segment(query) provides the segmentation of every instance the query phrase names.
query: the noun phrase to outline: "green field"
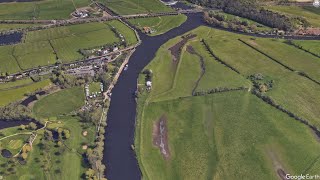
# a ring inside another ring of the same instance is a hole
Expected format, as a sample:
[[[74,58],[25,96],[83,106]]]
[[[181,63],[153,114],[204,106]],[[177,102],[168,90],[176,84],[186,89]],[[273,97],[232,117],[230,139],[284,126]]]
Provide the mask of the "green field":
[[[36,117],[43,118],[48,118],[66,114],[70,113],[75,110],[79,109],[80,107],[84,105],[84,91],[82,87],[73,87],[75,88],[66,89],[49,95],[41,99],[37,102],[35,104],[33,108],[33,111]]]
[[[304,41],[296,40],[292,42],[297,45],[302,47],[303,49],[315,54],[319,56],[320,56],[320,45],[319,41],[313,40],[315,41]]]
[[[27,164],[21,165],[17,162],[13,163],[16,165],[9,165],[14,167],[16,173],[4,174],[5,179],[13,180],[20,179],[80,179],[87,167],[86,163],[83,160],[81,153],[86,152],[82,148],[82,144],[93,145],[95,134],[95,126],[90,126],[84,127],[79,120],[79,118],[66,116],[58,119],[62,123],[52,123],[48,125],[48,129],[55,129],[56,127],[60,127],[70,130],[70,139],[64,140],[64,145],[60,147],[56,145],[57,143],[50,141],[46,141],[45,147],[43,144],[44,134],[43,130],[37,132],[38,136],[33,145],[32,151],[28,153]],[[6,135],[22,132],[15,127],[0,130],[0,132]],[[8,159],[6,159],[0,156],[0,164],[7,164]],[[0,172],[7,172],[8,166],[0,166]],[[83,130],[87,130],[88,134],[85,138],[82,134]]]
[[[7,45],[9,46],[0,46],[0,64],[1,62],[0,70],[0,74],[11,73],[17,72],[21,70],[16,60],[12,55],[13,51],[13,46],[11,45]]]
[[[30,136],[30,134],[20,134],[22,135],[17,135],[1,140],[0,142],[2,146],[2,148],[9,150],[13,155],[15,155],[19,152],[22,147],[27,141]]]
[[[24,97],[25,97],[25,94],[31,93],[41,89],[51,84],[51,82],[49,79],[34,83],[21,87],[13,89],[0,91],[0,106],[3,106],[15,101],[20,100]]]
[[[0,91],[3,90],[12,89],[16,87],[20,87],[31,84],[32,83],[34,82],[30,79],[32,78],[24,78],[24,79],[13,81],[14,82],[3,83],[1,84],[0,82]]]
[[[0,24],[0,31],[3,31],[17,29],[22,29],[30,27],[38,26],[40,25],[34,24]]]
[[[187,18],[186,16],[181,14],[182,15],[170,16],[152,17],[146,18],[142,18],[130,19],[129,22],[136,26],[138,28],[142,30],[143,30],[143,27],[149,27],[156,31],[153,33],[149,35],[154,36],[165,33],[170,30],[174,28],[179,26],[187,20]]]
[[[117,20],[111,20],[113,21],[108,21],[106,24],[110,25],[116,28],[116,30],[118,30],[125,38],[128,44],[128,45],[132,45],[136,44],[138,40],[137,39],[136,35],[135,35],[134,31],[130,30],[126,25]]]
[[[109,26],[104,23],[86,23],[88,24],[83,24],[59,27],[51,28],[43,30],[34,31],[30,31],[25,34],[24,43],[20,43],[15,45],[0,46],[0,62],[2,66],[0,66],[0,73],[4,74],[7,73],[12,73],[40,66],[51,65],[57,62],[57,59],[63,62],[69,62],[78,60],[84,58],[79,52],[80,49],[87,49],[99,47],[108,44],[112,44],[121,41],[110,28]],[[124,35],[129,45],[136,44],[137,40],[134,32],[119,21],[107,22],[112,25],[120,32]]]
[[[89,87],[89,92],[91,93],[100,92],[101,88],[100,87],[100,82],[94,82],[90,84]]]
[[[314,174],[319,172],[319,154],[320,146],[314,133],[308,127],[266,103],[246,90],[218,93],[201,96],[192,96],[192,89],[196,86],[195,82],[201,78],[197,90],[203,90],[221,87],[231,88],[236,87],[247,87],[252,88],[247,76],[257,73],[261,73],[275,81],[274,87],[265,94],[289,110],[307,119],[318,127],[320,122],[315,118],[320,116],[316,107],[320,107],[320,99],[318,93],[320,89],[318,85],[294,72],[290,71],[249,47],[240,42],[238,38],[250,41],[249,37],[204,27],[191,31],[199,36],[189,41],[182,50],[181,58],[177,64],[173,64],[169,49],[182,39],[176,38],[165,43],[158,51],[155,58],[145,69],[153,70],[151,93],[142,90],[145,75],[141,74],[139,78],[140,95],[138,99],[138,118],[136,130],[135,147],[144,179],[279,179],[277,171],[282,169],[285,173],[296,174]],[[159,149],[153,143],[155,125],[162,116],[166,118],[168,131],[169,159],[165,159]],[[222,60],[240,72],[238,74],[215,60],[208,52],[200,41],[204,37],[211,50]],[[199,57],[186,49],[189,44],[195,51],[202,56],[205,69],[205,74],[201,77],[201,61]],[[272,47],[287,50],[278,42],[274,42]],[[307,62],[310,60],[307,55],[302,61]],[[261,39],[257,39],[257,45]],[[293,64],[298,63],[294,59]]]
[[[119,1],[115,0],[100,0],[100,1],[113,11],[117,13],[122,15],[133,14],[145,13],[152,12],[165,12],[172,11],[172,9],[164,5],[164,4],[157,0],[123,0]]]
[[[297,71],[303,72],[307,74],[314,79],[320,81],[320,71],[317,69],[320,68],[320,59],[302,50],[296,48],[292,46],[288,45],[281,40],[265,39],[257,39],[255,40],[248,40],[247,42],[251,43],[253,46],[284,64]],[[310,43],[306,41],[305,41],[303,42]],[[273,48],[276,47],[278,48]]]
[[[8,3],[0,3],[0,19],[56,19],[66,19],[70,18],[70,14],[74,11],[76,6],[78,8],[88,6],[91,2],[87,0],[76,0],[72,1],[64,0],[45,0],[41,1],[28,2]]]
[[[296,16],[301,16],[305,18],[306,18],[307,21],[311,23],[312,26],[316,27],[320,27],[320,9],[315,7],[308,7],[290,6],[267,6],[266,8],[271,10],[284,13],[289,15]]]

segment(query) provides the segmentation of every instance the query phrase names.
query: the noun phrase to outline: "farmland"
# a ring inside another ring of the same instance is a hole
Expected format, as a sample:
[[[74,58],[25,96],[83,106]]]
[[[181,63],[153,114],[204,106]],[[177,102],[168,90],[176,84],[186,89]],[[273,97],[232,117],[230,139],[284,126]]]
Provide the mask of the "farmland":
[[[24,42],[19,44],[14,45],[0,46],[0,61],[3,66],[0,66],[0,73],[12,73],[40,66],[51,65],[58,61],[66,63],[85,58],[79,52],[80,49],[87,49],[108,45],[119,42],[120,40],[106,23],[87,23],[87,24],[83,24],[59,27],[51,28],[43,30],[33,31],[27,32],[24,38]],[[137,42],[134,32],[119,21],[112,21],[107,23],[109,23],[122,33],[130,45],[131,45]]]
[[[137,43],[137,39],[135,34],[134,31],[128,29],[128,27],[124,24],[117,20],[112,20],[114,21],[110,21],[105,24],[111,25],[111,26],[116,28],[116,30],[124,36],[129,46],[130,45],[135,45],[133,44]]]
[[[164,4],[157,0],[123,0],[119,1],[113,0],[100,0],[100,1],[113,11],[117,13],[122,15],[133,14],[145,13],[152,12],[165,12],[172,11],[172,9],[164,5]]]
[[[0,106],[3,106],[15,101],[22,99],[25,95],[26,94],[31,93],[35,91],[50,85],[51,83],[51,81],[47,79],[42,81],[26,85],[27,86],[20,87],[13,89],[0,91]]]
[[[22,29],[30,27],[38,26],[40,25],[32,24],[0,24],[0,31],[3,31],[15,29]]]
[[[301,16],[305,18],[306,18],[307,21],[311,23],[312,26],[316,27],[320,27],[320,18],[319,20],[320,14],[320,9],[315,7],[308,7],[290,6],[267,6],[266,8],[271,10],[284,13],[289,15],[296,16]]]
[[[63,0],[45,0],[41,1],[28,2],[10,3],[0,3],[0,19],[65,19],[69,18],[71,13],[75,11],[75,7],[79,8],[80,7],[88,6],[90,3],[90,1],[84,0],[77,0],[73,1]]]
[[[294,43],[294,44],[299,46],[303,48],[302,49],[306,50],[319,56],[320,56],[320,45],[318,41],[301,41],[297,40],[292,42]]]
[[[47,96],[39,100],[34,106],[33,110],[36,116],[40,118],[44,118],[55,117],[57,116],[66,114],[78,109],[83,105],[84,105],[84,91],[82,87],[73,87],[75,88],[67,89],[63,90]]]
[[[130,19],[129,22],[136,26],[138,28],[142,30],[143,30],[143,27],[149,27],[156,32],[149,34],[152,36],[154,36],[165,33],[170,30],[181,25],[182,23],[186,21],[187,17],[184,15],[177,15],[175,16],[170,16],[154,17],[144,18]]]
[[[282,42],[250,37],[212,29],[201,27],[190,32],[198,35],[185,44],[182,48],[180,57],[177,62],[172,60],[170,49],[183,39],[179,37],[171,40],[161,46],[152,62],[144,70],[152,70],[152,89],[148,93],[144,88],[146,74],[140,74],[139,80],[138,117],[135,138],[135,148],[143,175],[147,179],[277,179],[279,171],[292,174],[309,173],[315,173],[319,170],[317,166],[320,146],[313,132],[305,125],[266,103],[251,93],[253,87],[247,77],[253,74],[260,73],[273,80],[274,86],[268,91],[264,93],[285,108],[306,119],[312,124],[319,128],[318,112],[315,107],[320,107],[319,85],[293,71],[289,70],[283,66],[238,40],[240,38],[254,45],[258,48],[267,48],[272,45],[274,49],[281,49],[283,54],[287,54],[289,59],[292,52],[292,47]],[[304,51],[297,50],[296,59],[289,61],[283,56],[276,57],[291,67],[302,68],[306,71],[313,72],[319,65],[313,63],[313,69],[302,65],[315,60]],[[155,144],[158,124],[164,118],[167,134],[163,143],[169,145],[165,155]],[[209,89],[223,88],[228,90],[224,92],[204,94],[197,96],[192,96],[192,90],[208,92]],[[216,57],[211,56],[201,40],[204,39],[210,49]],[[277,53],[264,49],[269,56],[273,56]],[[236,87],[242,87],[245,89],[231,90]],[[226,64],[227,66],[222,65],[218,60]],[[298,57],[303,61],[299,62]]]
[[[0,84],[0,90],[4,90],[13,88],[18,87],[24,86],[30,84],[34,82],[29,78],[24,78],[26,79],[18,80],[17,80],[13,82],[11,82]]]

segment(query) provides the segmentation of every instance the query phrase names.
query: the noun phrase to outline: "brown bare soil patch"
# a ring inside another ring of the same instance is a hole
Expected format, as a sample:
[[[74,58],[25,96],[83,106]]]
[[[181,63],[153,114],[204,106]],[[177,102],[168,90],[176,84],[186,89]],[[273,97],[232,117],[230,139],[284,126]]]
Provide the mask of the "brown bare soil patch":
[[[153,129],[153,134],[152,132],[153,138],[153,145],[159,148],[161,153],[163,157],[167,160],[170,158],[170,153],[168,143],[168,134],[167,123],[167,119],[165,115],[162,115],[158,121],[154,124]]]
[[[181,51],[185,44],[191,39],[195,38],[197,36],[194,34],[189,34],[187,35],[182,37],[182,40],[173,46],[168,49],[170,51],[173,58],[172,59],[174,63],[177,63],[179,60],[181,55]]]
[[[287,180],[286,178],[286,174],[287,174],[284,169],[282,165],[279,161],[275,153],[276,152],[274,152],[270,149],[268,149],[267,152],[268,156],[272,161],[273,166],[279,178],[279,179],[283,180]]]
[[[250,44],[254,46],[259,46],[254,40],[250,40],[249,42],[248,40],[249,44]]]

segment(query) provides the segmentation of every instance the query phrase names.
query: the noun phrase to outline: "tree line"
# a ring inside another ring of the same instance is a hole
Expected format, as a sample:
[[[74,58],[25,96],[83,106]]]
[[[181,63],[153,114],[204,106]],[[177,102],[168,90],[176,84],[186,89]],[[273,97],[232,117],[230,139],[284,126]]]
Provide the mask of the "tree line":
[[[310,23],[303,17],[299,17],[287,16],[283,14],[269,10],[259,6],[255,0],[217,0],[213,1],[205,0],[188,0],[189,2],[209,7],[222,9],[224,12],[228,13],[245,18],[247,18],[267,26],[290,32],[294,30],[299,26],[305,27],[309,27]]]

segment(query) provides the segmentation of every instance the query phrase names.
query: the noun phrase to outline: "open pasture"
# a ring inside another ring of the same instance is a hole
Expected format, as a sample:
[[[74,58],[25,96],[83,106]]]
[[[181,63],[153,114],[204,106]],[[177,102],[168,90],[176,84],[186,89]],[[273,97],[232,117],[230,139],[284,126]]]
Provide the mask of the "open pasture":
[[[77,8],[88,6],[91,2],[87,0],[76,0],[72,1],[64,0],[42,0],[41,1],[25,2],[0,3],[0,19],[67,19],[71,17],[70,14]]]
[[[99,1],[105,4],[105,5],[113,11],[117,13],[122,15],[133,14],[145,13],[152,12],[163,12],[172,11],[172,9],[166,6],[158,0],[119,0],[121,1],[115,0],[101,0]]]

